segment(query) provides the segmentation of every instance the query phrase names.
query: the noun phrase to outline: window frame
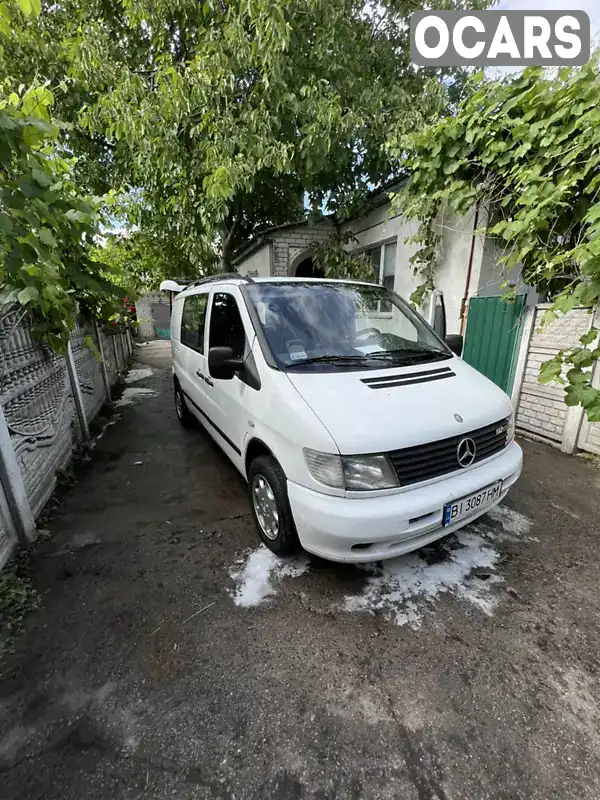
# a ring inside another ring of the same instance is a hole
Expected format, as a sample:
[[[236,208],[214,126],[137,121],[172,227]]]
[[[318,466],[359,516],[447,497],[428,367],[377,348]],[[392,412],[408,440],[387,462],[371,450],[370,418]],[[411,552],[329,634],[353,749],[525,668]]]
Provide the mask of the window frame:
[[[210,302],[209,307],[208,322],[205,333],[207,337],[207,351],[210,351],[211,346],[220,346],[218,345],[211,345],[211,330],[215,299],[217,295],[222,294],[226,295],[232,298],[236,306],[244,334],[244,349],[241,357],[244,359],[249,350],[250,340],[247,328],[242,312],[242,304],[246,305],[245,299],[242,295],[241,300],[239,299],[231,286],[223,287],[214,286],[210,293]]]
[[[180,344],[201,355],[206,357],[206,334],[209,306],[210,292],[201,290],[188,295],[183,298],[183,306],[181,316],[179,335]],[[204,316],[202,330],[201,346],[194,346],[183,340],[184,320],[184,316],[186,308],[186,304],[191,300],[200,297],[204,297],[206,301],[204,311]]]
[[[384,281],[385,276],[384,274],[385,256],[386,248],[391,245],[395,245],[396,249],[396,258],[397,258],[398,235],[367,246],[359,251],[363,255],[368,257],[369,253],[374,251],[380,248],[380,252],[378,274],[374,282],[381,286],[385,286]],[[382,309],[380,300],[378,304],[379,307],[375,314],[382,318],[389,318],[393,313]],[[395,293],[396,259],[395,258],[394,263],[394,270],[392,274],[394,279],[392,287],[385,287]]]

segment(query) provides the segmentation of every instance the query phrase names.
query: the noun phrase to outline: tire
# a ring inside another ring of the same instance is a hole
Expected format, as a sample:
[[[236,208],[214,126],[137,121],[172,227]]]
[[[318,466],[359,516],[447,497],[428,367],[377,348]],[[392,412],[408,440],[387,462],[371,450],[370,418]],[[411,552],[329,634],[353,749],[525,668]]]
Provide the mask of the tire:
[[[287,494],[287,479],[279,463],[271,455],[260,455],[252,461],[248,471],[248,475],[252,513],[262,541],[271,551],[281,556],[289,555],[299,550],[299,542]],[[277,513],[276,526],[272,514],[273,504]]]
[[[178,383],[174,382],[174,390],[175,408],[178,419],[181,425],[185,428],[191,428],[195,427],[195,419],[188,408],[185,397]]]

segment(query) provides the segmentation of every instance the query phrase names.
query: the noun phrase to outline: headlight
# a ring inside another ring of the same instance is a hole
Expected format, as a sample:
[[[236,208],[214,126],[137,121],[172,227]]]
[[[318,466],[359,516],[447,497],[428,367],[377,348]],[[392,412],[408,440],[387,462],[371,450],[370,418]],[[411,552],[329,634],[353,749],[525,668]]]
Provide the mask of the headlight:
[[[304,450],[305,460],[311,476],[318,482],[331,487],[342,489],[344,488],[344,482],[341,459],[339,455],[323,453],[306,448]]]
[[[515,413],[513,412],[510,416],[508,420],[507,436],[506,441],[507,446],[513,442],[515,438]]]
[[[304,453],[306,462],[310,473],[315,480],[327,486],[354,491],[363,491],[392,488],[400,485],[386,455],[344,456],[322,453],[305,448]]]
[[[386,456],[381,455],[373,456],[358,456],[342,457],[342,460],[346,489],[358,491],[391,488],[399,485],[397,478],[390,465]]]

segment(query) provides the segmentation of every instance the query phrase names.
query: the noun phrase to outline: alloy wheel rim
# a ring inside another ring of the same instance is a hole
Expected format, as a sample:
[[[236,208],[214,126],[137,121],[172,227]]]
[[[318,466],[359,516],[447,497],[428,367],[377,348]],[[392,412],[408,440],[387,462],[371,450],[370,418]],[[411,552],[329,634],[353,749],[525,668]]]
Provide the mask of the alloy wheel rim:
[[[272,541],[276,539],[279,533],[279,515],[276,498],[272,489],[269,483],[263,475],[259,474],[254,476],[252,483],[252,493],[253,505],[260,528],[265,537]]]

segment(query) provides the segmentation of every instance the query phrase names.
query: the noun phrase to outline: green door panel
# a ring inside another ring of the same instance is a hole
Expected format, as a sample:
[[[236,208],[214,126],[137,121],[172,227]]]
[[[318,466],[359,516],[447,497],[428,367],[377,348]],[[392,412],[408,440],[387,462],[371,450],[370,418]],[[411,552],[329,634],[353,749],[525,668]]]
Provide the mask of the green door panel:
[[[476,297],[470,299],[463,357],[465,361],[482,373],[510,395],[512,389],[517,351],[520,338],[525,296],[519,295],[513,303],[505,302],[502,297]]]

